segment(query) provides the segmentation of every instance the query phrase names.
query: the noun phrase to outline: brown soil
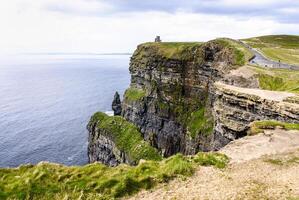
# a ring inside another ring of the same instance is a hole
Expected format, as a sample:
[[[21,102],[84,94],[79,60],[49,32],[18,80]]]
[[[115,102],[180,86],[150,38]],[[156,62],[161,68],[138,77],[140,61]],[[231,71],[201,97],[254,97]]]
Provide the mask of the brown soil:
[[[199,167],[194,175],[186,180],[176,179],[167,184],[157,186],[151,191],[143,191],[129,199],[146,199],[150,200],[169,199],[199,200],[212,199],[218,200],[235,199],[241,200],[252,199],[260,200],[261,199],[282,199],[299,200],[299,131],[272,130],[260,135],[243,138],[232,143],[222,149],[222,152],[227,154],[231,158],[231,162],[226,168],[222,170],[211,167]]]

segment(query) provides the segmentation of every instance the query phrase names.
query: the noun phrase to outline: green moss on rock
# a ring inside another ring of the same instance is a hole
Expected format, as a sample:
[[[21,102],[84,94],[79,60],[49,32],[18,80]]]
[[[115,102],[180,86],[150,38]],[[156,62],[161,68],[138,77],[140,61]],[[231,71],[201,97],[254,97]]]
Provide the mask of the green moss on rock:
[[[213,125],[213,120],[211,116],[207,116],[206,112],[205,114],[205,109],[203,106],[202,108],[194,112],[192,112],[188,120],[187,124],[187,128],[192,138],[196,138],[197,135],[201,134],[206,136],[210,135],[213,131],[214,123]]]
[[[103,130],[106,134],[110,134],[109,137],[113,138],[114,143],[116,144],[117,148],[125,152],[133,162],[138,163],[139,159],[154,160],[161,160],[162,158],[156,149],[151,146],[148,142],[144,141],[142,136],[137,127],[133,124],[127,121],[121,116],[109,116],[104,113],[98,112],[93,115],[90,121],[91,124],[96,124],[97,128]]]
[[[145,98],[146,92],[142,89],[140,89],[131,87],[129,88],[125,91],[124,97],[128,100],[131,101],[136,101],[141,100],[144,96]]]
[[[249,135],[255,135],[259,133],[261,133],[266,129],[275,129],[276,127],[280,127],[286,130],[299,130],[299,124],[297,123],[286,123],[278,121],[268,121],[264,120],[266,121],[257,121],[253,122],[250,126]]]

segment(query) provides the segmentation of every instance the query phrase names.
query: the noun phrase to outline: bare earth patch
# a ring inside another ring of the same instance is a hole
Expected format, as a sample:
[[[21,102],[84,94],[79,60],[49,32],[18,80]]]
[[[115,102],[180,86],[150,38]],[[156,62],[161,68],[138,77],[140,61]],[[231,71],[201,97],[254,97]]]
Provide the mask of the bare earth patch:
[[[288,131],[280,129],[274,130],[266,130],[261,134],[253,136],[247,136],[241,139],[233,141],[223,148],[222,148],[220,152],[225,154],[231,158],[231,162],[242,162],[262,157],[262,156],[267,155],[278,154],[293,151],[299,148],[299,131],[293,130]]]
[[[237,69],[230,71],[230,74],[228,75],[237,76],[242,76],[244,78],[248,78],[246,79],[250,78],[255,75],[258,74],[258,73],[253,70],[252,70],[250,66],[244,66],[240,67]]]
[[[217,200],[236,199],[240,200],[251,199],[289,199],[291,200],[299,198],[299,131],[288,131],[278,129],[266,131],[264,134],[242,138],[233,142],[220,151],[226,153],[231,159],[229,166],[222,170],[211,167],[199,167],[194,175],[186,180],[177,179],[167,184],[160,185],[151,191],[143,191],[129,199],[165,199],[169,200],[180,199],[190,200],[213,199]],[[283,162],[280,160],[288,160]]]
[[[295,96],[295,94],[286,92],[282,92],[257,89],[247,88],[243,88],[225,84],[220,82],[218,82],[214,84],[220,87],[222,87],[226,89],[235,91],[239,93],[241,93],[258,96],[264,99],[266,99],[276,101],[282,101],[287,98]]]

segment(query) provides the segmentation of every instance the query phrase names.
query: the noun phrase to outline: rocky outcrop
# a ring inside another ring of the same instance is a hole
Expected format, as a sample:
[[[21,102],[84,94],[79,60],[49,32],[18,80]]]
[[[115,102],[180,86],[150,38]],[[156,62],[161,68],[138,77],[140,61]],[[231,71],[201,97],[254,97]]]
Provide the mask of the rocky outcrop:
[[[114,115],[117,116],[117,115],[121,115],[121,112],[122,110],[120,96],[118,92],[116,92],[114,96],[114,98],[112,102],[112,110],[114,111]]]
[[[284,101],[295,95],[293,94],[284,92],[264,91],[266,90],[242,88],[224,84],[220,82],[214,84],[216,89],[215,92],[216,97],[213,106],[215,121],[215,132],[214,134],[215,138],[222,138],[221,141],[214,139],[214,148],[218,149],[226,143],[246,135],[250,127],[250,123],[254,121],[267,120],[273,120],[291,123],[299,123],[299,104]]]
[[[109,116],[103,113],[99,112],[94,114],[88,124],[87,128],[89,132],[88,143],[88,157],[90,163],[95,162],[100,162],[109,166],[115,166],[121,163],[126,163],[132,165],[137,164],[140,159],[155,160],[160,160],[161,157],[156,150],[143,140],[141,133],[138,131],[136,126],[119,116]]]
[[[246,66],[242,66],[237,69],[230,71],[230,73],[226,74],[222,81],[227,84],[245,88],[259,88],[259,84],[258,73],[254,71],[251,67]]]
[[[90,137],[93,140],[89,140],[88,153],[89,162],[91,163],[96,162],[100,162],[106,165],[111,166],[116,166],[121,163],[125,163],[129,164],[131,163],[126,154],[118,148],[111,138],[105,133],[100,129],[99,130],[93,129],[95,130],[90,130]],[[97,131],[99,132],[97,136]]]

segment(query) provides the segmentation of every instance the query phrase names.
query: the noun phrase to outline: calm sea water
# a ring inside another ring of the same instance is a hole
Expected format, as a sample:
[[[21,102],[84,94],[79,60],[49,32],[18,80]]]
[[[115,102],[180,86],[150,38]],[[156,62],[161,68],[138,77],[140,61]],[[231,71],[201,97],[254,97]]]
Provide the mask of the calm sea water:
[[[87,163],[87,134],[86,126],[91,115],[97,111],[107,111],[111,110],[111,103],[116,90],[123,94],[124,90],[128,87],[130,80],[128,69],[129,61],[129,56],[82,56],[78,55],[72,56],[65,55],[59,56],[52,55],[48,56],[35,55],[33,56],[24,56],[13,59],[0,60],[0,167],[12,167],[27,163],[37,163],[41,161],[48,161],[60,163],[68,165],[81,165]]]

